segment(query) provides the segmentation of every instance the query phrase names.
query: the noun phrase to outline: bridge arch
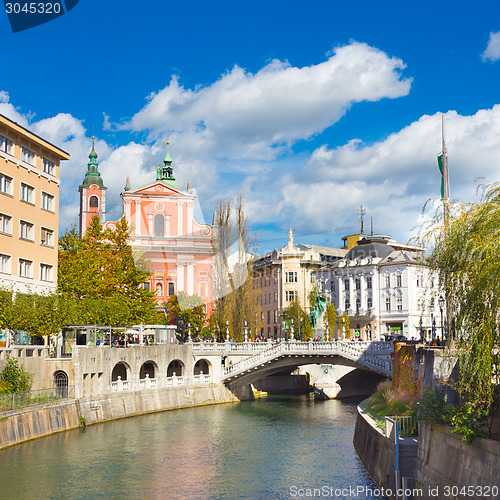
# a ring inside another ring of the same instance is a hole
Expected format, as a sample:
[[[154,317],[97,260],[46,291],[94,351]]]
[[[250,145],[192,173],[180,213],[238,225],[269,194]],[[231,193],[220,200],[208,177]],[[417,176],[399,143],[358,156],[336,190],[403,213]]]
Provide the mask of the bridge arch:
[[[177,359],[173,359],[169,364],[167,370],[167,377],[171,377],[175,375],[175,376],[180,377],[184,375],[185,367],[184,363],[181,360]]]
[[[111,380],[115,383],[118,379],[119,376],[122,381],[128,380],[128,373],[130,372],[130,368],[128,364],[124,362],[120,361],[113,367]]]
[[[158,366],[157,365],[154,361],[150,360],[144,362],[141,367],[140,369],[139,378],[143,379],[147,378],[154,379],[156,374],[158,370]]]
[[[204,359],[199,359],[195,364],[194,366],[193,375],[198,375],[202,374],[206,375],[210,374],[211,363],[208,360]]]

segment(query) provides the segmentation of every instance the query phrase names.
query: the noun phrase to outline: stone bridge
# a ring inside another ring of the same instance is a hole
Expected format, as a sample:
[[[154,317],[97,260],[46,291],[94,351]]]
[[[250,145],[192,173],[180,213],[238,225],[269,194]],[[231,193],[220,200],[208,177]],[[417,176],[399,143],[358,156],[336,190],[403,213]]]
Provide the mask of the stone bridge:
[[[193,345],[193,352],[199,355],[220,351],[220,355],[227,355],[230,362],[222,369],[221,380],[241,399],[247,399],[250,395],[250,385],[266,377],[288,369],[292,370],[302,365],[324,364],[341,365],[349,369],[358,368],[387,377],[392,377],[392,366],[393,342],[375,342],[345,341],[337,340],[329,342],[300,342],[290,341],[273,344],[263,343],[219,344],[203,344]],[[236,354],[247,355],[244,359],[233,362]],[[339,377],[348,373],[344,371]]]

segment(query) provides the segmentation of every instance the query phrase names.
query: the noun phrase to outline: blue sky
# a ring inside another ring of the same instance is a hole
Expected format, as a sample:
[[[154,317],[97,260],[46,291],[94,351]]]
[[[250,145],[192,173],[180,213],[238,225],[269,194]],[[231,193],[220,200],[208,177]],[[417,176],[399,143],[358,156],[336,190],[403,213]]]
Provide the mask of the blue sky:
[[[208,223],[216,202],[238,192],[244,197],[252,227],[258,232],[262,252],[284,245],[288,227],[296,228],[295,241],[339,247],[341,236],[358,231],[358,207],[366,206],[368,222],[373,216],[375,232],[389,233],[402,242],[410,237],[426,200],[439,195],[440,177],[435,156],[441,151],[440,116],[445,113],[452,197],[474,200],[478,176],[500,181],[500,3],[492,1],[464,2],[321,1],[305,2],[148,2],[81,0],[73,10],[58,19],[27,31],[11,34],[6,14],[0,12],[0,38],[3,50],[0,78],[0,111],[68,151],[73,157],[61,167],[61,227],[77,222],[77,189],[85,172],[94,127],[101,174],[108,189],[107,209],[109,220],[121,216],[120,192],[128,175],[134,187],[154,179],[155,166],[165,153],[165,142],[169,133],[175,174],[182,187],[190,178]]]

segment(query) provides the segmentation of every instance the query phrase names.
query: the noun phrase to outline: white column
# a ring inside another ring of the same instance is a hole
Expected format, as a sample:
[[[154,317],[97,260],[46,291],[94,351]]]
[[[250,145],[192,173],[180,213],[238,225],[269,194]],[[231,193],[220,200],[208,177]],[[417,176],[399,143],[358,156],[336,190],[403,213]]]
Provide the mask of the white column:
[[[187,293],[190,295],[194,295],[194,264],[188,264],[187,267]]]
[[[131,219],[130,221],[131,215],[131,205],[130,200],[124,200],[124,204],[125,214],[126,221],[129,226],[131,225]]]
[[[182,263],[178,263],[176,264],[177,270],[177,292],[181,291],[185,291],[184,288],[184,264]]]
[[[177,200],[178,223],[178,228],[177,235],[181,237],[184,233],[182,223],[183,225],[183,213],[182,215],[183,209],[183,202],[179,200],[178,202]]]
[[[135,206],[136,210],[135,217],[135,225],[136,227],[135,232],[136,236],[141,234],[141,200],[135,200]]]
[[[191,236],[193,233],[193,202],[189,202],[187,205],[187,235]]]
[[[147,215],[148,227],[148,234],[150,237],[153,236],[153,230],[154,226],[153,219],[153,212],[149,212]]]

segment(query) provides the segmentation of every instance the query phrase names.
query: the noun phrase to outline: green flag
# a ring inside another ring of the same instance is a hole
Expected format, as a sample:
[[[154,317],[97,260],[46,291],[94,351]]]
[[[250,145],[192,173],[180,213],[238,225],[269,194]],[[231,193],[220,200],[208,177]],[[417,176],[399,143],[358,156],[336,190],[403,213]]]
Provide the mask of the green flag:
[[[442,178],[441,181],[441,196],[443,200],[444,198],[444,182],[443,163],[443,153],[442,153],[438,155],[438,163],[439,169],[441,173]]]

